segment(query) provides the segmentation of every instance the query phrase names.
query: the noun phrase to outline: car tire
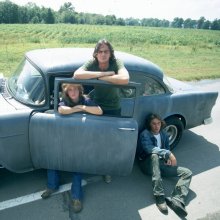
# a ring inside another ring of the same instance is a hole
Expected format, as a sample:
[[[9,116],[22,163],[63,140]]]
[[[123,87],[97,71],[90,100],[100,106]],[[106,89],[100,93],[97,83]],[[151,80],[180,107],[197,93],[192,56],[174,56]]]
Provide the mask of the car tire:
[[[182,135],[184,128],[182,121],[178,118],[176,117],[173,117],[165,119],[166,125],[165,130],[168,134],[169,136],[169,140],[170,148],[173,149],[179,142],[182,136]]]

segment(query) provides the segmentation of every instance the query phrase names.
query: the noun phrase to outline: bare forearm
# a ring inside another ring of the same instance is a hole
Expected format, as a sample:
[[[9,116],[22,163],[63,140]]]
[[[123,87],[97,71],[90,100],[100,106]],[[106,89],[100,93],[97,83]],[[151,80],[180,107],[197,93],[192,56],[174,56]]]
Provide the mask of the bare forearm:
[[[103,113],[102,109],[98,106],[92,106],[80,105],[77,107],[81,109],[81,111],[86,112],[92,114],[98,115],[102,115]]]
[[[103,80],[109,82],[113,84],[123,85],[128,84],[129,80],[127,77],[120,75],[115,75],[111,76],[107,76],[99,77],[100,80]]]
[[[61,114],[65,114],[63,115],[70,114],[82,111],[81,109],[73,107],[61,106],[58,108],[58,112]]]
[[[129,82],[129,74],[126,68],[123,68],[119,70],[118,73],[119,74],[110,75],[112,76],[107,76],[99,77],[100,80],[104,80],[108,82],[110,82],[114,84],[122,85],[130,83]]]
[[[87,71],[81,68],[79,68],[79,69],[75,71],[74,76],[75,79],[98,79],[109,82],[115,84],[123,85],[124,84],[128,84],[129,82],[129,74],[126,68],[123,68],[118,71],[118,74],[117,74],[113,71],[103,71],[105,72],[99,71]]]
[[[94,79],[106,76],[114,75],[116,73],[112,71],[101,72],[103,71],[88,71],[81,69],[79,69],[75,71],[74,76],[75,79]]]
[[[58,112],[61,114],[65,114],[64,115],[68,114],[72,114],[78,112],[87,112],[91,114],[100,115],[104,114],[103,113],[102,109],[98,106],[88,106],[82,105],[78,105],[74,107],[61,106],[58,108]]]

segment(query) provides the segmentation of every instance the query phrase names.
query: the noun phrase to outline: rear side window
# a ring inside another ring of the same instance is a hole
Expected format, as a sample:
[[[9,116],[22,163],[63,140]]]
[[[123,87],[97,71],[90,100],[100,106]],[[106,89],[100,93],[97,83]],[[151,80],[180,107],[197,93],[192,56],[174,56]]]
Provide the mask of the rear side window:
[[[143,74],[135,73],[136,74],[131,74],[131,81],[138,82],[136,83],[141,83],[140,94],[142,96],[157,95],[164,94],[166,92],[164,88],[160,82],[155,79],[152,78]]]

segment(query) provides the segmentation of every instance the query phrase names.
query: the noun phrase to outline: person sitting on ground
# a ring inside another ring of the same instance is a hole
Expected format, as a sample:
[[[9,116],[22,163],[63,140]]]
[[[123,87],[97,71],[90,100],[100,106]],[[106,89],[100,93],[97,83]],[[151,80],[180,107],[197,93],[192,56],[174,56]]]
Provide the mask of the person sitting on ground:
[[[189,190],[189,186],[191,181],[192,176],[192,172],[188,168],[182,167],[177,165],[177,161],[175,156],[170,150],[168,134],[163,130],[165,123],[158,114],[150,114],[147,118],[145,123],[146,129],[140,133],[138,144],[139,144],[137,154],[139,160],[139,164],[142,171],[146,174],[152,176],[153,193],[155,197],[156,203],[157,206],[162,213],[167,214],[168,212],[167,205],[178,215],[182,217],[187,216],[187,212],[185,208],[185,199],[188,194]],[[161,176],[166,177],[180,177],[170,197],[165,197],[163,182]]]

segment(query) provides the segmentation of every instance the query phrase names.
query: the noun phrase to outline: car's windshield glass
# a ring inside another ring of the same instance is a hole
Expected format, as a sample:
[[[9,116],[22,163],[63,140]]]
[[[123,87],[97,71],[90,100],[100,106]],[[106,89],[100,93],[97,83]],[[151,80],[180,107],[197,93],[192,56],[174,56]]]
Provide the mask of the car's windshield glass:
[[[36,106],[44,104],[45,100],[45,88],[43,78],[39,71],[32,65],[27,60],[23,60],[13,75],[9,78],[8,83],[8,87],[14,98],[22,102],[23,103]]]

